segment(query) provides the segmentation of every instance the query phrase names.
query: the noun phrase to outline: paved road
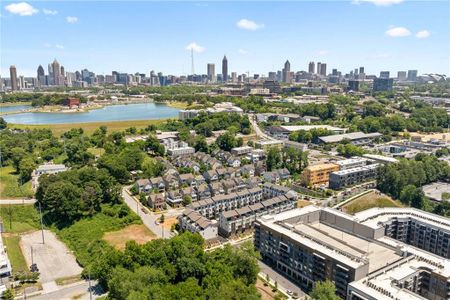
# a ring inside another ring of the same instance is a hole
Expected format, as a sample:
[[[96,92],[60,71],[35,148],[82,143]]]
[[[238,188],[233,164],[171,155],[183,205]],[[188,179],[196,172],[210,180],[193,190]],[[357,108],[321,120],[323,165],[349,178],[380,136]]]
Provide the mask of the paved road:
[[[260,128],[257,123],[255,117],[256,119],[255,115],[251,114],[248,114],[248,117],[253,129],[258,137],[269,140],[276,140],[276,139],[264,133]]]
[[[13,204],[11,205],[20,204],[34,204],[36,201],[36,199],[31,199],[25,198],[27,199],[0,199],[0,205],[4,205]]]
[[[297,285],[287,278],[261,261],[258,261],[260,269],[260,275],[262,275],[264,279],[266,278],[266,274],[268,274],[270,279],[271,284],[272,283],[277,282],[278,289],[285,293],[286,293],[287,290],[291,290],[293,292],[297,292],[299,298],[304,298],[305,294]]]
[[[89,281],[82,281],[77,283],[62,287],[58,290],[50,293],[43,294],[36,296],[28,296],[27,299],[42,300],[70,300],[75,298],[78,299],[90,299],[89,294]],[[94,281],[92,281],[92,299],[95,299],[99,297],[104,295],[104,293],[100,286]]]
[[[126,190],[126,188],[122,188],[122,195],[125,202],[131,210],[138,214],[141,219],[146,227],[154,233],[160,238],[169,238],[173,236],[173,234],[170,230],[166,229],[160,225],[156,225],[156,221],[160,218],[160,215],[154,214],[151,212],[140,203],[133,198]],[[148,212],[147,214],[142,211],[142,208]]]

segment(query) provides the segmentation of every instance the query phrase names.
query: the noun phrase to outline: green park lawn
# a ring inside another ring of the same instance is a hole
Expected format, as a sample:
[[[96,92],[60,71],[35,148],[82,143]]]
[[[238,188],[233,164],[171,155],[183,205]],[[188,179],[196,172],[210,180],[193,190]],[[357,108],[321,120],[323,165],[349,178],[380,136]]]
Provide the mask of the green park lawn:
[[[28,271],[28,267],[19,245],[20,241],[20,236],[18,235],[10,235],[8,236],[4,235],[3,237],[3,241],[7,251],[12,267],[14,273],[19,272]]]
[[[0,205],[0,217],[3,222],[4,232],[9,233],[22,233],[32,231],[39,229],[40,224],[40,220],[38,212],[32,204],[23,205],[19,204],[20,205]]]

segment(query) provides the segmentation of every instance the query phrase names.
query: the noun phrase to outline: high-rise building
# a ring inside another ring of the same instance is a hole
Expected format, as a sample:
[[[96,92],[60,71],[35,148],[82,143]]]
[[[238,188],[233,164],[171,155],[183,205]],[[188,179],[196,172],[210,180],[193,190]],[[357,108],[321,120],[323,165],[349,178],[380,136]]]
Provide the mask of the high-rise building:
[[[227,58],[224,54],[224,57],[222,61],[222,78],[223,82],[227,82],[228,80],[228,63]]]
[[[391,78],[375,78],[373,81],[373,92],[384,91],[392,91],[393,89],[393,79]]]
[[[236,72],[232,72],[231,74],[231,78],[233,83],[237,81],[237,73]]]
[[[406,71],[398,71],[397,76],[397,80],[400,81],[406,81],[407,77],[407,75]]]
[[[308,68],[308,72],[312,74],[313,73],[314,73],[315,68],[315,64],[312,60],[311,62],[309,62]]]
[[[322,63],[320,69],[320,75],[325,76],[327,76],[327,72],[326,69],[327,69],[327,65],[326,63]]]
[[[208,63],[207,66],[207,73],[208,81],[211,82],[215,82],[215,64],[211,63]]]
[[[45,76],[45,72],[42,66],[43,65],[39,65],[38,69],[37,70],[37,74],[38,84],[39,86],[46,85]]]
[[[268,75],[268,79],[271,80],[275,81],[277,76],[276,72],[269,72]]]
[[[352,91],[356,92],[359,91],[359,80],[349,80],[348,83],[348,91]]]
[[[11,65],[10,68],[10,74],[11,90],[13,91],[17,91],[18,89],[17,72],[15,65]]]
[[[364,74],[365,72],[364,67],[359,67],[359,72],[360,74]]]
[[[380,74],[380,78],[389,78],[390,76],[390,72],[388,71],[381,71]]]
[[[61,82],[61,70],[59,62],[55,59],[52,64],[53,83],[55,85],[61,85],[60,80]]]
[[[289,60],[287,60],[284,65],[284,67],[282,73],[283,79],[282,77],[283,82],[288,83],[292,82],[291,81],[290,67],[290,63]]]
[[[409,81],[413,81],[413,82],[417,81],[417,77],[418,71],[416,70],[408,70],[407,79]]]
[[[60,68],[61,72],[60,70],[62,76],[65,76],[65,69],[62,65]]]
[[[320,74],[321,68],[321,62],[317,62],[317,72],[315,73]]]

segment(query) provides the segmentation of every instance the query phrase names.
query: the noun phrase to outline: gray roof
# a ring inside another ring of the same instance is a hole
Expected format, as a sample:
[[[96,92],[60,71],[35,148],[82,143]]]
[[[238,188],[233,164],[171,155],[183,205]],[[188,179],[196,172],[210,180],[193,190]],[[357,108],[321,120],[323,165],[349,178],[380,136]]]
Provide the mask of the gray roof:
[[[228,211],[222,212],[222,216],[225,218],[235,217],[239,215],[236,210],[232,210]]]
[[[352,132],[354,133],[339,134],[335,135],[325,136],[319,137],[320,140],[325,143],[333,143],[340,142],[345,139],[351,140],[355,140],[369,138],[376,138],[382,136],[382,134],[375,132],[377,133],[370,133],[366,134],[362,132]]]

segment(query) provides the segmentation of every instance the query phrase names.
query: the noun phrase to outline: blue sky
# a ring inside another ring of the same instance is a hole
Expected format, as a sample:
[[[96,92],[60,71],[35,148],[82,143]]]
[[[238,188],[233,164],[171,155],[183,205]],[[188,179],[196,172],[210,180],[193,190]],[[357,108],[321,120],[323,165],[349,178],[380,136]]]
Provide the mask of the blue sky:
[[[15,63],[20,75],[35,76],[37,66],[41,63],[46,71],[46,65],[55,58],[70,71],[86,68],[100,74],[110,74],[112,70],[132,73],[139,72],[148,74],[150,70],[161,71],[166,74],[190,74],[191,68],[189,45],[194,47],[195,73],[206,73],[206,63],[216,63],[216,73],[220,72],[221,59],[225,53],[229,61],[229,70],[238,72],[263,73],[281,69],[285,60],[290,59],[292,71],[307,70],[308,61],[326,62],[329,70],[336,68],[344,73],[364,65],[368,74],[377,74],[382,70],[388,70],[395,73],[399,70],[418,69],[420,73],[432,72],[450,74],[450,1],[355,0],[343,1],[247,2],[219,2],[83,1],[74,2],[42,1],[15,2],[1,1],[1,75],[9,78],[8,66]]]

